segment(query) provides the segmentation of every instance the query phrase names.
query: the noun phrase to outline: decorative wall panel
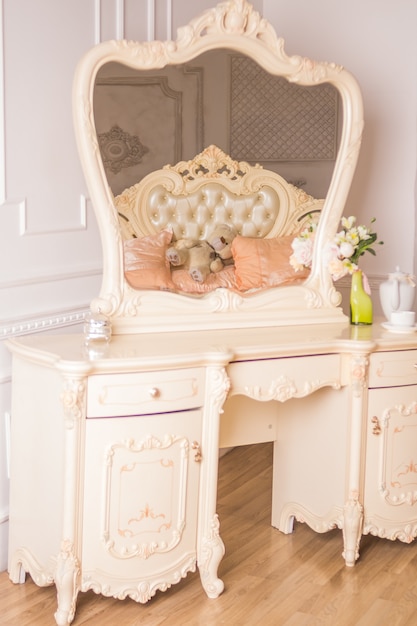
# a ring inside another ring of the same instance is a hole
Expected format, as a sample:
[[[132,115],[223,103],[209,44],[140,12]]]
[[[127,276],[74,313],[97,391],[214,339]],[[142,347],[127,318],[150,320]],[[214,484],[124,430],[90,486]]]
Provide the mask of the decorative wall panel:
[[[47,2],[41,13],[37,4],[16,0],[4,0],[4,40],[1,47],[4,52],[4,76],[0,75],[0,88],[4,93],[4,125],[7,129],[7,135],[0,134],[0,153],[8,163],[0,168],[1,207],[0,216],[0,247],[7,263],[0,263],[0,321],[11,333],[20,319],[31,328],[30,317],[39,319],[44,315],[47,325],[52,315],[57,320],[75,308],[86,308],[100,284],[101,264],[101,245],[78,159],[72,122],[71,90],[76,63],[85,50],[93,45],[100,30],[98,21],[107,0],[78,3],[65,2],[61,3]],[[26,17],[22,24],[22,12]],[[76,28],[77,37],[72,36]],[[50,49],[54,52],[52,61]]]
[[[310,88],[300,87],[281,78],[274,78],[249,58],[240,56],[232,56],[231,61],[230,151],[233,158],[254,161],[311,161],[334,160],[336,156],[338,99],[336,90],[329,84],[319,85]]]

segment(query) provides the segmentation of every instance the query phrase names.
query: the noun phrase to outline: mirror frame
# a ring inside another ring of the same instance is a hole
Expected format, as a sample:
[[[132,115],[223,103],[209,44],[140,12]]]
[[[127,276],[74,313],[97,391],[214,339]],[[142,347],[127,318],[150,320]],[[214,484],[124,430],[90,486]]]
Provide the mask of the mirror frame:
[[[338,229],[358,159],[363,129],[363,107],[360,89],[354,77],[342,66],[327,62],[317,62],[303,56],[287,56],[284,50],[284,40],[277,37],[274,28],[245,0],[228,0],[209,10],[178,30],[176,41],[137,42],[124,40],[102,42],[94,47],[80,60],[75,73],[73,89],[73,108],[75,132],[81,163],[98,224],[103,248],[103,274],[100,295],[91,302],[91,310],[111,317],[114,333],[130,333],[200,329],[295,325],[300,324],[343,322],[347,320],[340,307],[341,298],[323,261],[321,252],[334,237]],[[335,166],[319,222],[310,275],[303,284],[277,287],[249,295],[241,294],[222,288],[198,297],[155,290],[134,290],[124,279],[123,242],[117,213],[102,161],[95,127],[93,101],[95,80],[99,70],[105,63],[116,62],[138,70],[160,69],[167,65],[187,63],[204,52],[219,48],[226,49],[248,55],[268,72],[300,85],[315,85],[326,82],[331,83],[339,91],[342,114],[342,129]]]

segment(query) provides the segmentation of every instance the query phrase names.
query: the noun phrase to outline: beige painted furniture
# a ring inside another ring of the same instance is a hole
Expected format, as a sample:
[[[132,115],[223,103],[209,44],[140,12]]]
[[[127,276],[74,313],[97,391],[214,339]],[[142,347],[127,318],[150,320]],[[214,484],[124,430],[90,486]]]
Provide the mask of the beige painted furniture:
[[[13,582],[23,582],[26,571],[38,585],[56,584],[58,601],[56,623],[62,626],[73,621],[78,593],[91,589],[104,595],[146,602],[159,590],[166,590],[198,566],[203,587],[209,597],[216,598],[224,588],[216,573],[224,552],[216,510],[218,447],[269,441],[275,441],[272,504],[272,524],[284,532],[292,532],[294,519],[305,522],[319,533],[336,527],[343,530],[343,553],[347,566],[356,563],[362,533],[410,542],[417,535],[415,450],[417,446],[415,424],[417,405],[417,335],[385,332],[378,323],[365,329],[336,324],[263,329],[117,336],[100,357],[86,354],[82,335],[34,336],[8,342],[13,354],[13,413],[10,521],[10,577]]]
[[[224,551],[216,510],[218,449],[224,447],[267,441],[275,441],[272,524],[284,532],[292,531],[294,519],[304,521],[320,533],[335,527],[343,529],[344,559],[350,567],[356,561],[363,532],[408,541],[416,536],[414,437],[416,334],[392,334],[380,327],[350,328],[322,254],[337,232],[358,156],[363,124],[361,95],[355,79],[341,66],[288,55],[271,26],[244,0],[228,0],[180,29],[176,42],[107,42],[94,47],[79,64],[74,83],[74,118],[79,151],[103,244],[103,282],[100,294],[91,303],[92,312],[106,315],[113,326],[112,341],[97,349],[85,346],[83,335],[25,337],[8,342],[13,355],[10,532],[10,578],[23,583],[27,571],[39,585],[56,584],[58,596],[57,625],[64,626],[73,620],[78,592],[91,589],[101,594],[145,602],[198,567],[207,596],[216,598],[224,588],[216,573]],[[267,72],[307,87],[329,82],[339,94],[342,121],[335,168],[325,200],[316,200],[268,169],[235,161],[217,146],[207,146],[198,156],[151,173],[117,198],[113,197],[101,158],[94,116],[94,90],[97,73],[105,64],[116,62],[142,72],[197,61],[200,55],[219,50],[247,55]],[[133,231],[139,239],[168,226],[177,234],[203,237],[226,205],[228,209],[220,220],[233,224],[241,234],[263,241],[298,231],[309,211],[320,212],[312,270],[308,277],[294,284],[242,293],[225,287],[197,296],[174,291],[132,288],[125,274],[124,248]],[[213,213],[200,220],[208,196],[217,198]],[[182,209],[193,206],[199,196],[199,211]]]

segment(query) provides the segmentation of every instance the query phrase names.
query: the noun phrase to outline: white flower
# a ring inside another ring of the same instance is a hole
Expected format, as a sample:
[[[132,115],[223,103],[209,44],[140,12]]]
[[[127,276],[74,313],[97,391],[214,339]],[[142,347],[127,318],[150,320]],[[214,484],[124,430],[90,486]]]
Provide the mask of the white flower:
[[[364,226],[358,226],[357,229],[358,235],[360,240],[366,240],[370,238],[371,236],[370,237],[369,229]]]
[[[350,258],[354,253],[355,249],[353,245],[349,241],[345,241],[340,244],[339,249],[339,256],[345,259]]]
[[[331,275],[333,280],[336,281],[348,274],[348,269],[345,264],[343,260],[335,258],[330,261],[328,265],[328,269]]]
[[[352,216],[348,217],[349,218],[343,217],[341,219],[341,223],[342,227],[346,230],[348,230],[352,229],[356,222],[356,217]]]
[[[341,247],[335,242],[334,242],[327,245],[323,255],[323,263],[328,269],[334,281],[338,280],[346,275],[350,272],[351,264],[348,258],[343,257],[341,253]],[[345,242],[341,246],[351,246]]]
[[[302,238],[300,237],[293,240],[292,244],[293,253],[290,258],[290,264],[296,271],[300,271],[306,267],[310,267],[312,262],[312,258],[314,243],[314,237],[312,236],[309,238]]]
[[[338,258],[339,254],[339,247],[336,242],[331,242],[326,245],[326,246],[324,250],[323,257],[323,261],[325,265],[327,265],[333,261],[333,260]]]

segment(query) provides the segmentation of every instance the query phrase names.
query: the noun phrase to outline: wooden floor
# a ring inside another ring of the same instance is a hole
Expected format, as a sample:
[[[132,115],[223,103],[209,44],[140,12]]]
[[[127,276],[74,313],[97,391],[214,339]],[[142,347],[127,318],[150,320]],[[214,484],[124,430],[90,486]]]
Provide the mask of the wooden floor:
[[[226,546],[226,554],[220,566],[219,573],[225,584],[225,592],[217,600],[207,598],[200,584],[198,573],[192,574],[165,593],[158,593],[147,605],[139,605],[129,599],[122,601],[98,596],[91,592],[79,594],[74,625],[103,626],[221,626],[301,626],[310,625],[349,626],[415,626],[417,622],[417,544],[408,545],[365,536],[361,543],[361,557],[354,568],[346,568],[341,556],[342,542],[341,530],[319,535],[303,524],[296,524],[293,535],[285,535],[270,526],[272,448],[269,444],[234,449],[220,461],[218,512],[221,520],[221,534]],[[25,585],[13,585],[5,572],[0,574],[0,626],[53,626],[56,597],[54,587],[38,588],[29,578]]]

